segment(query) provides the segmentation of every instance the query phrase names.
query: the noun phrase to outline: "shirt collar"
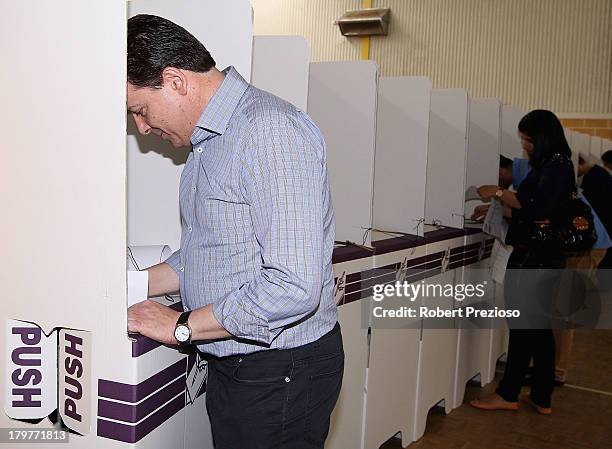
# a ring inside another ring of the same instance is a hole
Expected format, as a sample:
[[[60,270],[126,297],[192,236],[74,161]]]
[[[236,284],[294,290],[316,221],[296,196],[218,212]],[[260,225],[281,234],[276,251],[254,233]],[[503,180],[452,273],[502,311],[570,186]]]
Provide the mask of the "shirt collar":
[[[212,97],[202,113],[191,135],[191,144],[196,145],[204,140],[212,133],[219,135],[223,134],[227,128],[230,120],[241,98],[249,85],[236,70],[232,65],[223,71],[225,77],[222,83]]]

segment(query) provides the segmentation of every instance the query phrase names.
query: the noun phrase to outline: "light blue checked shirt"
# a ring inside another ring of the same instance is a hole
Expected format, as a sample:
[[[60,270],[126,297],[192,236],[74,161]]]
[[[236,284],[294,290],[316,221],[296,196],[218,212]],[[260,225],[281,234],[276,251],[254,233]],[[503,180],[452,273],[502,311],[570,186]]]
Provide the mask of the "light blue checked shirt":
[[[288,103],[247,83],[231,66],[224,71],[225,79],[203,112],[191,137],[193,147],[182,173],[180,185],[180,202],[182,227],[181,248],[166,261],[179,275],[182,300],[188,311],[213,303],[214,316],[234,338],[199,345],[200,350],[218,356],[243,354],[270,348],[286,349],[303,345],[319,338],[332,329],[338,319],[333,294],[332,255],[335,229],[326,164],[326,150],[323,136],[307,114]]]

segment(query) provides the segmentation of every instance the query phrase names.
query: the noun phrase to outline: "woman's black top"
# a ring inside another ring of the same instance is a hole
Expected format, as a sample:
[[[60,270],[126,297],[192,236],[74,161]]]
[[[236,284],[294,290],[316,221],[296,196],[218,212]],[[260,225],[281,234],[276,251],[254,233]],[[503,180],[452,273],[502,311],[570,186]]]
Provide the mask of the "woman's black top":
[[[530,250],[537,251],[537,248],[529,248],[528,231],[536,220],[547,219],[554,220],[555,215],[560,209],[560,205],[569,199],[575,190],[575,179],[573,163],[569,157],[559,154],[555,154],[538,168],[532,168],[525,179],[520,185],[516,193],[517,198],[521,205],[521,209],[513,209],[511,221],[506,240],[508,244],[515,245],[515,250]],[[538,257],[549,257],[541,253]],[[558,255],[549,254],[550,257],[557,257]]]

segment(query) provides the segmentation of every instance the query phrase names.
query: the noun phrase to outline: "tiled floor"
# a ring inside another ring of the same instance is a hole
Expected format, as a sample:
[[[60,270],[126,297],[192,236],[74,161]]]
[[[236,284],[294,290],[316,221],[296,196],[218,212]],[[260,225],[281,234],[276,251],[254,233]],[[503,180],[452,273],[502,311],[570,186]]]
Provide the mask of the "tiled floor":
[[[427,430],[423,438],[408,447],[412,449],[612,449],[612,331],[577,331],[568,378],[568,385],[555,390],[553,402],[553,416],[541,416],[525,405],[517,412],[486,412],[472,408],[467,403],[470,399],[495,388],[496,381],[484,389],[470,385],[466,392],[465,404],[446,416],[438,409],[431,410],[428,420]],[[381,449],[401,449],[400,439],[392,439],[383,445]],[[586,391],[572,386],[605,391],[609,394]]]

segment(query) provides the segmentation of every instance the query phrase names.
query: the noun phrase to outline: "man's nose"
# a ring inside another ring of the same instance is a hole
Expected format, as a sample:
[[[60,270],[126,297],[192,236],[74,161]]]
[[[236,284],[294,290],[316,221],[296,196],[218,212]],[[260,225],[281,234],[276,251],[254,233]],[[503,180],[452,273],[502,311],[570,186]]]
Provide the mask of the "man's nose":
[[[142,117],[134,113],[133,117],[138,130],[140,134],[145,135],[149,134],[151,130],[151,128]]]

